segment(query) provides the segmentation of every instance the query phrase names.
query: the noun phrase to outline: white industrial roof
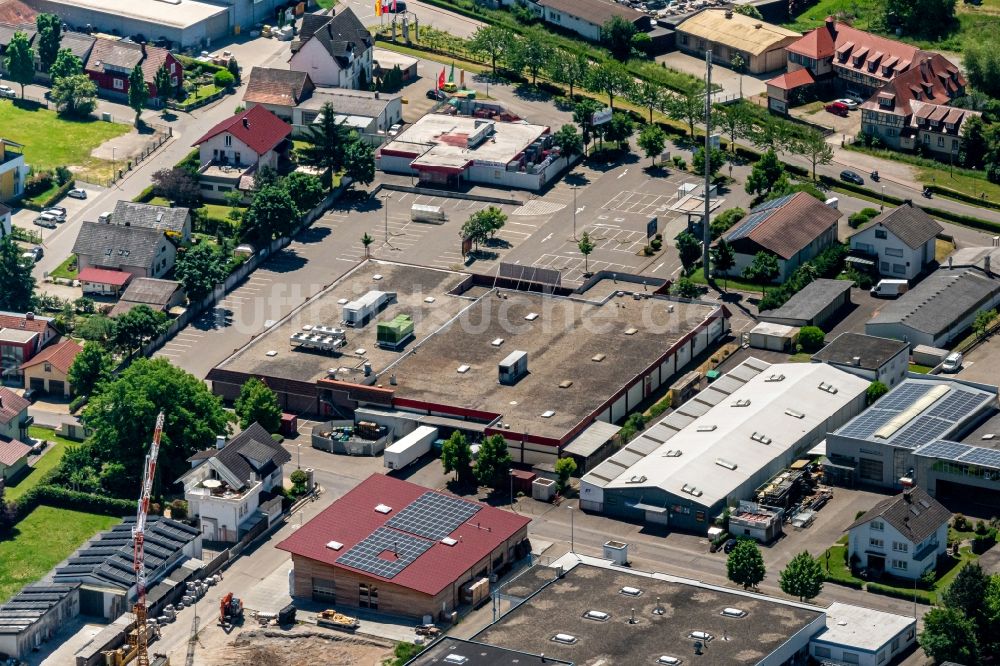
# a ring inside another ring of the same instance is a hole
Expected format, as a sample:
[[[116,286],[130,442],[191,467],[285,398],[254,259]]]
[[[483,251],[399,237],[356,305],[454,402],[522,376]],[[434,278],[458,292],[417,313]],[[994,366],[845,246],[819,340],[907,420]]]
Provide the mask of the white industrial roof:
[[[176,28],[186,29],[227,11],[225,7],[195,0],[180,0],[174,3],[157,0],[53,0],[54,4],[65,5],[140,20]]]
[[[819,634],[812,640],[875,652],[908,627],[915,625],[914,618],[856,606],[835,602],[826,609],[826,630]]]
[[[865,391],[869,382],[825,364],[786,363],[772,365],[754,357],[745,361],[668,415],[584,477],[583,481],[599,487],[612,488],[658,487],[674,495],[687,494],[706,506],[725,498],[770,461],[783,455]]]

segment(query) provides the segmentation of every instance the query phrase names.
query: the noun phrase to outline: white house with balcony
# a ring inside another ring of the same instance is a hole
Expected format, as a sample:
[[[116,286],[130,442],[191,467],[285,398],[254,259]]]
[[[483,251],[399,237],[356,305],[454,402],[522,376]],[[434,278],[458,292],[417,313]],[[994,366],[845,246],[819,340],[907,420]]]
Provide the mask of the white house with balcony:
[[[282,488],[283,465],[290,460],[290,454],[259,424],[255,423],[227,443],[224,437],[218,437],[216,448],[200,452],[189,459],[193,467],[176,482],[183,484],[185,499],[188,503],[190,517],[199,521],[203,537],[208,541],[235,542],[264,519],[270,525],[281,513],[281,496],[272,491]]]
[[[300,45],[293,53],[288,63],[290,70],[306,73],[315,85],[321,86],[360,89],[365,90],[372,81],[373,53],[374,41],[370,33],[350,8],[344,8],[324,22],[319,18],[310,21],[308,25],[304,22],[299,38]]]
[[[849,239],[851,252],[848,263],[875,263],[875,267],[881,275],[889,278],[912,280],[925,270],[935,259],[936,236],[943,231],[943,227],[922,209],[908,202],[900,207],[886,211],[874,219],[870,225],[853,234]]]
[[[948,523],[952,514],[920,487],[913,487],[900,494],[879,502],[847,528],[849,535],[849,557],[860,568],[868,569],[870,577],[886,574],[894,577],[914,580],[920,578],[924,572],[936,566],[938,558],[946,554]]]

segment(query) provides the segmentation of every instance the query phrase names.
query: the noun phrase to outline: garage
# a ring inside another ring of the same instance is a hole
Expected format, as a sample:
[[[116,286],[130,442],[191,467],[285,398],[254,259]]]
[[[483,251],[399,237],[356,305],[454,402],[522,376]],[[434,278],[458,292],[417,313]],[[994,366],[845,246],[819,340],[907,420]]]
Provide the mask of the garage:
[[[56,395],[65,395],[65,385],[63,381],[57,380],[49,380],[49,393]]]
[[[966,505],[986,508],[990,511],[981,515],[993,515],[1000,506],[1000,490],[991,489],[958,483],[951,481],[937,480],[935,498],[952,509],[955,505]],[[975,515],[974,510],[969,512]]]
[[[883,482],[883,462],[879,460],[860,458],[859,463],[859,473],[861,481],[867,481],[879,483]]]
[[[34,377],[30,379],[29,388],[38,392],[45,392],[45,380],[42,378],[38,378]]]

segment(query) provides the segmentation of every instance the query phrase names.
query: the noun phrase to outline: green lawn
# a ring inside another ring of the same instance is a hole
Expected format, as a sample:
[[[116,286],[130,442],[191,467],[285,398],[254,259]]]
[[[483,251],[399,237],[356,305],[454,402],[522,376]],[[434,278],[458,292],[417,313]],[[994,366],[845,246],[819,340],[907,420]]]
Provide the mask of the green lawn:
[[[758,283],[751,282],[737,277],[724,278],[720,277],[716,279],[716,284],[719,288],[760,294],[762,290],[762,286]],[[697,269],[689,277],[694,283],[703,285],[707,284],[702,267]],[[767,285],[766,288],[777,288],[779,285]]]
[[[54,278],[75,279],[78,273],[77,259],[75,254],[71,254],[57,267],[51,271],[50,276]]]
[[[11,537],[0,542],[0,603],[5,602],[26,584],[36,581],[95,534],[111,527],[120,522],[120,518],[99,515],[45,506],[39,506],[13,528]]]
[[[85,178],[88,173],[103,172],[106,176],[111,162],[91,157],[90,152],[105,141],[127,133],[133,129],[130,125],[92,120],[72,120],[60,118],[55,112],[42,108],[32,109],[18,106],[8,101],[0,101],[0,127],[5,138],[25,145],[24,152],[27,160],[36,171],[53,169],[58,166],[77,166],[82,168],[76,173]]]
[[[47,440],[52,442],[45,453],[36,463],[29,474],[20,478],[16,485],[7,486],[5,493],[5,498],[10,501],[15,501],[36,485],[41,477],[59,464],[64,454],[66,446],[75,442],[57,436],[52,430],[35,426],[29,427],[29,433],[32,438],[38,440]]]
[[[332,8],[336,4],[336,0],[316,0],[316,4],[321,8],[326,9]]]
[[[908,368],[909,371],[920,374],[926,374],[930,372],[933,368],[919,364],[911,363]]]

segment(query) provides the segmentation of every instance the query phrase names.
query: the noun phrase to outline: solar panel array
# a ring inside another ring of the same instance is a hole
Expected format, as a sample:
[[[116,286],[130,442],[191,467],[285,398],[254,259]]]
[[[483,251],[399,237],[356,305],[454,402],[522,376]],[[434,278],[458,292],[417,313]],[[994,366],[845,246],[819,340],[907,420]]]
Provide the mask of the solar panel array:
[[[952,427],[954,422],[925,415],[913,420],[893,437],[893,444],[900,447],[915,449],[928,442],[934,441]]]
[[[965,454],[959,458],[960,462],[977,465],[992,467],[1000,469],[1000,451],[979,447],[974,447],[973,450]]]
[[[1000,470],[1000,450],[974,446],[946,440],[939,440],[918,448],[914,453],[919,456],[937,458],[977,466],[994,468]]]
[[[962,455],[973,449],[975,447],[959,443],[946,440],[938,440],[920,448],[917,453],[929,457],[937,457],[952,460],[956,460]]]
[[[446,537],[480,510],[480,506],[467,501],[433,492],[426,492],[388,521],[387,526],[436,541]]]
[[[966,415],[977,408],[989,398],[985,395],[958,389],[953,389],[948,395],[928,412],[928,416],[945,418],[954,421],[960,420]]]
[[[388,579],[392,579],[425,552],[433,546],[434,542],[382,526],[337,559],[337,563],[346,566]],[[385,553],[392,553],[391,558],[381,557]]]
[[[847,437],[862,439],[868,439],[897,413],[895,412],[877,408],[870,408],[844,426],[836,433]]]

